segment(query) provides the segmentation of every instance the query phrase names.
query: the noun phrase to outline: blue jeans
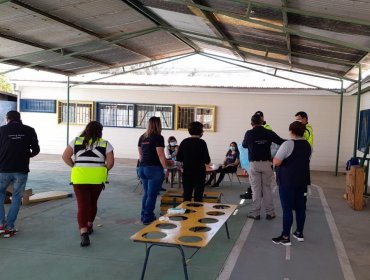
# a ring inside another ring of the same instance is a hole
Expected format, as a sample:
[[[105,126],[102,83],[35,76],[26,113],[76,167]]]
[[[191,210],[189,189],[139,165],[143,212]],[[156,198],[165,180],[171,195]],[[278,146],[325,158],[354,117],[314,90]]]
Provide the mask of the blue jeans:
[[[8,229],[13,229],[20,208],[22,196],[25,189],[28,176],[28,173],[0,173],[0,225],[4,225]],[[4,202],[6,195],[6,190],[10,183],[13,185],[13,189],[12,200],[10,208],[8,212],[7,218],[5,220],[5,215]]]
[[[279,185],[279,191],[281,203],[283,211],[283,230],[282,234],[285,236],[290,236],[290,232],[293,221],[293,209],[296,213],[296,224],[297,226],[296,231],[301,233],[303,232],[306,215],[305,212],[305,192],[306,186],[293,186]]]
[[[160,166],[145,166],[139,167],[139,171],[138,173],[143,185],[144,193],[142,200],[141,221],[144,223],[149,223],[156,219],[154,213],[157,196],[162,186],[164,178],[164,169]]]

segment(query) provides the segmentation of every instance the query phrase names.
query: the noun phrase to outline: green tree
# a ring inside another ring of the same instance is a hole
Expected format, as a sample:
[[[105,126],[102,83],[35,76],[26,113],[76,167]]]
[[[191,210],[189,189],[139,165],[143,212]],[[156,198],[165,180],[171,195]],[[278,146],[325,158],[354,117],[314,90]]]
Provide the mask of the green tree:
[[[12,90],[11,84],[9,84],[5,76],[4,75],[0,75],[0,91],[7,92],[9,92],[9,94]]]

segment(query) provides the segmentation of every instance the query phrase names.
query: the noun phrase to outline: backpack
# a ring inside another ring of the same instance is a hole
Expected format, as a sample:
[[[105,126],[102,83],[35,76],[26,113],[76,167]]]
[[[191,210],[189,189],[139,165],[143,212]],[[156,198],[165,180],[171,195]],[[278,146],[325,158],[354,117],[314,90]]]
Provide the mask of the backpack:
[[[351,159],[347,161],[346,166],[346,170],[350,170],[351,168],[351,166],[359,166],[360,164],[359,159],[355,157],[352,157]]]

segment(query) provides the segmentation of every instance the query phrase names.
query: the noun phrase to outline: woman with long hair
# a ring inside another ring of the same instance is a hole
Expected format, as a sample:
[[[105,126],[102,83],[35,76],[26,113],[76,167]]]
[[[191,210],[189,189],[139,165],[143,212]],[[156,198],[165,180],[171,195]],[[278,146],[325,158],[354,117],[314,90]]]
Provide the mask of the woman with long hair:
[[[141,220],[144,225],[147,225],[156,219],[154,212],[157,196],[161,189],[164,178],[164,170],[167,166],[167,161],[165,157],[164,149],[165,145],[163,136],[161,134],[162,129],[160,117],[151,117],[148,122],[147,131],[140,137],[138,142],[139,160],[140,161],[138,173],[143,184],[144,194],[142,199]]]
[[[218,179],[216,183],[211,186],[217,188],[220,184],[224,178],[225,174],[230,173],[235,173],[240,163],[240,155],[237,143],[235,142],[231,142],[230,144],[223,163],[216,172],[220,174]],[[206,183],[206,185],[211,185],[212,182],[215,178],[216,174],[212,173],[209,179]]]
[[[71,181],[76,196],[78,209],[77,216],[81,237],[81,241],[80,245],[83,247],[91,245],[89,235],[93,233],[93,223],[95,219],[97,211],[97,202],[101,192],[104,188],[105,184],[107,180],[108,172],[114,165],[114,157],[112,145],[106,140],[102,139],[102,133],[103,127],[98,121],[91,121],[86,127],[79,137],[72,140],[66,148],[62,157],[66,164],[72,167],[71,177]]]
[[[311,147],[308,141],[303,137],[306,129],[305,125],[299,121],[296,121],[290,124],[289,129],[291,137],[291,140],[285,141],[280,147],[277,153],[273,159],[273,165],[277,167],[277,181],[279,188],[280,199],[283,211],[283,230],[280,236],[272,239],[275,244],[291,245],[290,238],[290,234],[293,221],[293,210],[295,210],[296,216],[296,225],[297,227],[293,234],[294,238],[301,242],[304,241],[303,232],[306,214],[305,213],[305,193],[310,180],[310,172],[309,167],[311,152]]]

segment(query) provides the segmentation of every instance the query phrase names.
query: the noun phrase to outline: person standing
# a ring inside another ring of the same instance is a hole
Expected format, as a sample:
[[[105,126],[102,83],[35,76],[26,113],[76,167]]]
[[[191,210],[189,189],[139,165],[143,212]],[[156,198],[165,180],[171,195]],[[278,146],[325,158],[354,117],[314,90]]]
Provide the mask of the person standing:
[[[312,125],[308,123],[308,117],[307,113],[303,111],[300,111],[295,114],[296,120],[297,121],[301,122],[304,126],[305,124],[305,131],[303,136],[306,141],[310,144],[312,151],[313,149],[313,144],[314,138]],[[305,206],[307,202],[307,198],[308,186],[312,184],[311,183],[310,176],[305,191]]]
[[[307,113],[303,111],[300,111],[295,114],[296,120],[301,122],[305,125],[306,129],[303,137],[308,141],[311,146],[312,148],[313,146],[313,139],[314,141],[313,129],[311,125],[311,124],[308,123],[308,117]]]
[[[138,143],[139,161],[140,160],[138,174],[143,184],[144,194],[142,200],[141,221],[144,225],[148,225],[156,219],[154,212],[157,196],[161,189],[164,178],[164,169],[167,168],[167,162],[164,151],[165,145],[163,136],[161,134],[162,129],[160,117],[151,117],[148,122],[147,130],[139,139]]]
[[[311,152],[311,147],[304,137],[305,125],[298,121],[296,121],[290,124],[289,129],[292,138],[282,144],[273,160],[273,164],[277,167],[277,180],[279,188],[280,199],[283,211],[283,230],[280,236],[272,239],[275,244],[291,245],[290,238],[290,233],[293,222],[293,208],[296,213],[296,230],[293,234],[294,238],[301,242],[304,241],[303,231],[305,220],[305,194],[310,175],[309,167]]]
[[[180,145],[177,156],[177,161],[182,162],[183,164],[183,195],[184,201],[191,201],[194,191],[194,202],[202,202],[206,176],[206,167],[205,165],[210,163],[210,158],[207,145],[205,141],[201,139],[203,132],[203,124],[197,121],[189,124],[188,131],[191,136],[183,140]]]
[[[6,116],[7,124],[0,127],[0,212],[0,233],[6,238],[14,236],[18,231],[15,227],[15,223],[20,208],[22,196],[25,189],[28,177],[30,159],[40,153],[37,135],[33,127],[22,124],[20,113],[16,111],[9,111]],[[4,202],[6,195],[6,191],[9,184],[13,185],[12,199],[10,208],[6,217],[5,216]]]
[[[257,111],[255,114],[255,115],[260,116],[262,121],[262,125],[265,129],[272,130],[271,126],[268,124],[267,123],[264,119],[264,115],[262,111]]]
[[[265,129],[272,130],[271,126],[264,120],[264,115],[262,111],[256,111],[254,115],[260,116],[262,121],[262,125]],[[243,199],[252,199],[252,188],[250,187],[248,187],[247,192],[244,193],[240,195],[240,198]],[[272,148],[275,148],[277,145],[273,143],[272,142],[271,150],[271,151],[273,150]],[[277,152],[277,149],[276,150]]]
[[[97,211],[97,203],[101,192],[104,188],[107,181],[108,172],[114,165],[114,157],[112,145],[106,140],[102,138],[102,134],[103,128],[102,124],[96,121],[90,121],[86,126],[80,136],[72,140],[66,148],[62,156],[63,161],[72,168],[71,175],[71,182],[76,196],[78,209],[77,214],[77,219],[79,226],[81,238],[80,246],[85,247],[90,245],[90,240],[89,235],[93,233],[93,223],[95,219]],[[72,158],[74,155],[74,161]]]
[[[285,140],[281,138],[274,132],[263,127],[263,119],[258,115],[253,115],[251,119],[251,124],[253,128],[245,133],[244,139],[242,145],[244,148],[248,148],[248,153],[250,164],[250,182],[252,190],[252,208],[247,217],[252,219],[259,220],[260,218],[261,205],[263,200],[266,212],[266,219],[270,220],[276,218],[272,198],[271,183],[273,172],[271,166],[271,151],[270,149],[271,143],[282,144]]]

